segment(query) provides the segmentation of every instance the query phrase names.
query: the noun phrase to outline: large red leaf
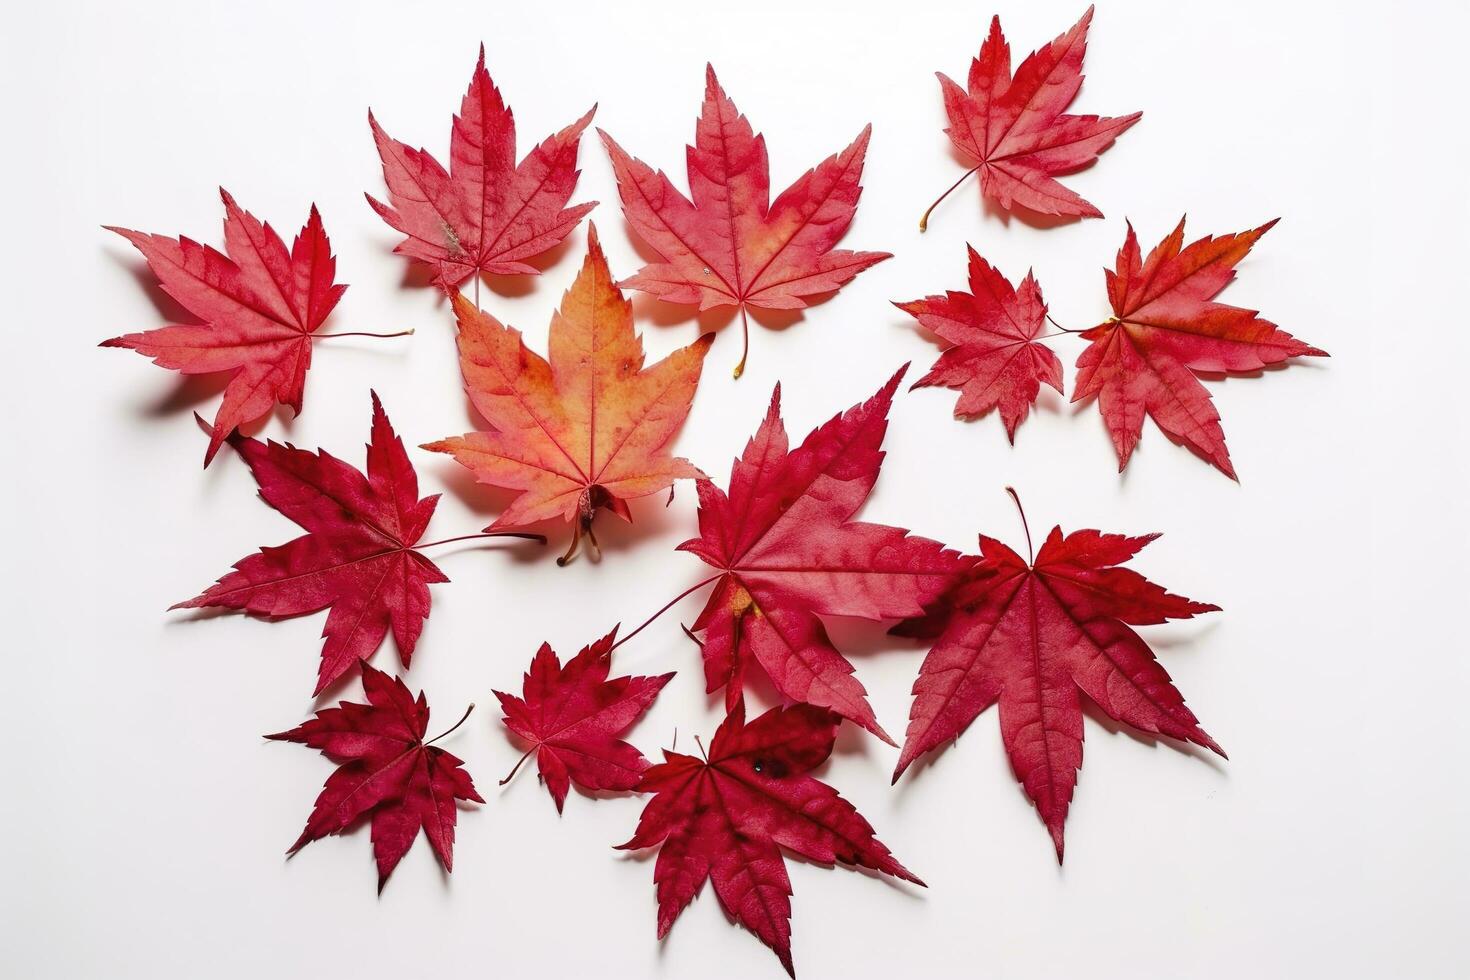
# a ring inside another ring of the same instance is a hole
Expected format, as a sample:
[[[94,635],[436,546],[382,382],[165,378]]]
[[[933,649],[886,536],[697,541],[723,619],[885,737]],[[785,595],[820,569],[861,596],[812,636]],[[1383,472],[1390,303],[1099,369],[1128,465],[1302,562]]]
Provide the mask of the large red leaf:
[[[641,339],[633,330],[631,306],[613,281],[594,228],[589,229],[589,254],[550,325],[548,361],[527,348],[519,331],[500,323],[459,294],[452,301],[459,325],[458,346],[466,393],[490,429],[428,444],[423,448],[451,454],[483,483],[521,492],[490,528],[501,529],[552,519],[574,521],[574,537],[562,563],[572,556],[582,535],[591,535],[593,518],[604,508],[631,521],[627,501],[668,489],[676,479],[704,476],[688,460],[671,456],[668,446],[687,415],[713,335],[706,335],[646,369]]]
[[[324,451],[316,453],[273,442],[266,443],[234,434],[230,441],[250,467],[265,501],[309,532],[279,547],[267,547],[235,563],[234,569],[203,593],[172,608],[224,607],[272,617],[291,616],[332,608],[323,630],[324,642],[315,695],[357,663],[372,656],[391,629],[403,666],[407,668],[431,606],[427,585],[449,581],[435,564],[416,550],[440,495],[419,499],[416,473],[374,392],[371,442],[367,448],[367,475]]]
[[[915,698],[894,782],[918,758],[960,735],[981,712],[998,702],[1002,737],[1015,773],[1052,836],[1059,862],[1063,854],[1063,830],[1082,758],[1083,724],[1081,697],[1086,694],[1106,715],[1139,731],[1192,742],[1224,755],[1217,743],[1205,733],[1151,650],[1131,627],[1193,617],[1219,608],[1174,595],[1121,565],[1159,535],[1132,537],[1084,529],[1065,536],[1055,526],[1032,563],[992,537],[980,536],[982,558],[926,616],[902,623],[893,632],[935,640],[912,689]]]
[[[448,171],[424,149],[415,149],[386,135],[370,111],[369,118],[389,193],[388,205],[368,196],[368,202],[387,223],[407,237],[394,250],[434,268],[433,283],[449,292],[474,274],[539,274],[527,261],[559,244],[598,202],[566,207],[580,174],[576,167],[580,135],[595,113],[595,106],[577,121],[539,143],[517,164],[515,119],[485,69],[483,44],[474,74],[452,126]]]
[[[977,417],[997,408],[1012,443],[1017,427],[1025,420],[1043,382],[1062,393],[1062,368],[1054,352],[1036,340],[1044,329],[1047,308],[1038,285],[1030,271],[1017,289],[972,248],[968,248],[970,292],[952,291],[897,305],[947,344],[936,364],[913,387],[942,386],[962,391],[954,410],[955,417]]]
[[[1082,86],[1081,70],[1093,8],[1089,8],[1077,24],[1049,44],[1029,54],[1012,75],[1010,50],[997,16],[992,18],[989,34],[971,65],[966,89],[942,73],[938,75],[949,125],[945,131],[959,151],[977,165],[964,176],[978,172],[983,194],[1007,210],[1017,205],[1039,214],[1075,217],[1102,217],[1100,210],[1055,179],[1055,175],[1070,173],[1090,164],[1142,116],[1140,112],[1114,118],[1064,113]],[[923,231],[929,215],[928,211],[919,225]]]
[[[1244,233],[1203,238],[1183,247],[1184,220],[1143,260],[1131,223],[1114,270],[1105,271],[1113,317],[1081,335],[1092,343],[1080,353],[1073,402],[1095,396],[1118,455],[1120,471],[1126,467],[1141,434],[1145,414],[1171,437],[1181,442],[1229,476],[1235,478],[1218,413],[1196,372],[1250,372],[1300,356],[1327,356],[1325,352],[1295,339],[1253,311],[1211,301],[1235,278],[1234,268],[1276,220]]]
[[[290,849],[291,854],[312,841],[347,830],[363,819],[371,819],[379,892],[422,828],[445,871],[452,871],[458,800],[483,803],[460,759],[424,741],[431,712],[422,693],[415,700],[402,681],[363,663],[361,669],[367,705],[344,701],[336,707],[316,711],[316,717],[288,731],[265,736],[270,739],[298,742],[319,750],[339,766],[327,780],[302,833]]]
[[[667,175],[628,155],[607,133],[599,131],[612,162],[626,216],[632,228],[663,258],[622,283],[670,302],[695,305],[701,310],[730,305],[740,307],[747,346],[746,308],[799,309],[814,295],[834,291],[870,266],[891,256],[887,253],[833,250],[852,221],[861,190],[860,181],[871,128],[867,127],[849,147],[801,176],[771,203],[769,168],[765,143],[720,87],[712,67],[707,66],[706,91],[694,146],[685,148],[691,199],[678,192]],[[734,373],[738,377],[745,363],[744,355]]]
[[[534,752],[539,772],[560,813],[571,782],[586,790],[632,790],[650,764],[635,747],[617,737],[631,726],[649,708],[673,673],[653,677],[637,676],[608,677],[616,628],[563,665],[549,644],[542,643],[523,679],[523,697],[494,691],[502,706],[506,727],[531,746],[523,760]]]
[[[752,662],[761,666],[781,693],[794,700],[828,708],[892,742],[877,721],[850,663],[832,646],[819,615],[848,616],[873,620],[917,616],[969,562],[936,542],[895,527],[851,521],[878,479],[890,401],[906,367],[895,374],[874,396],[810,433],[799,448],[791,452],[780,414],[780,390],[778,385],[765,420],[732,469],[728,494],[706,479],[698,482],[700,536],[679,545],[722,572],[694,628],[704,632],[703,649],[708,691],[726,687],[728,705],[740,700],[743,673]]]
[[[654,871],[658,900],[658,935],[661,939],[709,879],[723,910],[774,951],[789,974],[794,975],[790,945],[791,887],[780,849],[784,848],[816,863],[864,866],[923,886],[922,882],[898,862],[858,811],[831,787],[808,774],[832,752],[837,726],[837,716],[808,704],[770,710],[746,725],[743,701],[736,703],[710,743],[708,760],[665,750],[664,761],[649,768],[636,789],[656,794],[646,806],[635,834],[621,849],[640,849],[661,845]]]
[[[186,374],[230,373],[204,458],[207,466],[227,437],[239,426],[267,414],[277,402],[301,412],[305,375],[311,360],[312,336],[338,302],[347,285],[334,283],[335,259],[315,205],[289,252],[276,231],[239,207],[224,189],[226,254],[187,238],[174,238],[109,227],[141,251],[165,292],[201,321],[128,334],[104,341],[100,346],[132,348],[164,367]]]

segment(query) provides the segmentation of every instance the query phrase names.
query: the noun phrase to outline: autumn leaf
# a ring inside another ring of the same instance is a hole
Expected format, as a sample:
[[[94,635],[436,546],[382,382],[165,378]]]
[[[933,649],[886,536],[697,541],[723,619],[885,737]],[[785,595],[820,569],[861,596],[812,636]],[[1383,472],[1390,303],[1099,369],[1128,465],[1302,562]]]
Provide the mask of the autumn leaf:
[[[936,542],[891,526],[851,521],[877,480],[891,398],[906,368],[900,370],[872,397],[811,432],[796,450],[790,450],[780,411],[780,389],[778,385],[763,423],[732,468],[728,494],[706,479],[698,482],[700,536],[678,546],[719,570],[710,598],[693,627],[704,634],[702,648],[708,691],[726,688],[728,706],[740,700],[745,670],[758,663],[784,697],[829,709],[893,743],[878,722],[852,667],[832,643],[819,616],[847,616],[872,620],[918,616],[970,562]]]
[[[580,136],[595,112],[595,106],[575,122],[541,142],[517,164],[515,119],[486,70],[482,44],[477,65],[451,130],[449,170],[423,149],[417,150],[386,135],[370,111],[369,120],[382,164],[390,202],[385,204],[368,195],[368,203],[392,227],[406,236],[394,251],[434,268],[433,284],[449,292],[474,274],[508,275],[540,273],[527,261],[561,243],[597,202],[566,207],[580,174],[576,167]]]
[[[1014,772],[1051,834],[1059,862],[1063,855],[1063,830],[1082,758],[1084,694],[1110,718],[1145,733],[1196,743],[1225,757],[1222,749],[1201,727],[1151,650],[1131,627],[1193,617],[1220,608],[1174,595],[1121,565],[1159,535],[1132,537],[1084,529],[1067,535],[1054,526],[1037,556],[1024,558],[996,539],[980,536],[982,558],[929,613],[894,627],[894,633],[934,640],[913,687],[914,703],[894,782],[919,757],[958,737],[982,711],[998,703],[1002,738]]]
[[[214,423],[204,461],[206,467],[235,428],[267,414],[276,403],[289,405],[295,414],[301,412],[305,374],[310,365],[314,338],[363,334],[314,335],[348,287],[334,283],[335,261],[316,206],[289,251],[274,230],[238,206],[232,196],[222,189],[226,254],[187,238],[174,238],[109,227],[140,250],[165,292],[202,323],[180,324],[108,339],[99,346],[130,348],[154,360],[156,364],[185,374],[230,373]]]
[[[487,530],[498,530],[553,519],[574,521],[574,537],[560,564],[570,560],[584,534],[595,548],[592,521],[603,507],[629,521],[628,500],[668,489],[676,479],[704,476],[685,459],[671,457],[667,447],[688,413],[712,335],[706,335],[646,369],[641,339],[633,332],[631,306],[613,281],[594,228],[589,225],[589,251],[578,276],[553,317],[549,335],[549,362],[527,348],[519,331],[502,324],[457,294],[452,301],[459,326],[458,346],[465,388],[476,410],[490,425],[489,430],[427,444],[423,448],[451,454],[484,484],[520,491],[517,497]]]
[[[695,305],[701,310],[736,305],[741,311],[744,348],[735,376],[742,374],[748,351],[747,308],[800,309],[816,294],[834,291],[865,269],[891,256],[887,253],[834,250],[854,217],[871,126],[867,127],[848,148],[816,165],[770,202],[770,175],[765,143],[720,87],[712,67],[707,66],[705,97],[693,147],[686,148],[690,199],[681,194],[665,174],[628,155],[607,133],[598,130],[612,162],[628,224],[663,258],[621,283],[674,303]]]
[[[1027,56],[1012,75],[1010,50],[997,16],[992,18],[989,34],[970,68],[966,89],[942,73],[938,75],[949,125],[945,131],[957,149],[976,164],[930,206],[919,223],[923,232],[934,208],[971,174],[979,173],[982,194],[1007,210],[1019,206],[1040,214],[1073,217],[1103,217],[1098,209],[1054,178],[1089,165],[1142,116],[1139,112],[1116,118],[1064,114],[1083,83],[1082,66],[1093,10],[1091,6],[1075,26],[1049,44]]]
[[[460,759],[431,744],[461,725],[470,711],[454,727],[425,743],[430,711],[422,692],[415,700],[402,681],[363,663],[361,667],[366,704],[341,701],[337,707],[318,710],[313,718],[288,731],[265,736],[269,739],[297,742],[319,750],[339,766],[327,780],[302,833],[287,853],[293,854],[312,841],[347,830],[363,819],[370,819],[379,892],[422,828],[445,871],[452,871],[458,800],[483,803]]]
[[[309,532],[279,547],[266,547],[234,564],[234,569],[200,595],[170,608],[223,607],[271,617],[295,616],[331,607],[323,632],[325,640],[314,696],[360,661],[371,657],[391,629],[403,667],[407,668],[430,609],[429,585],[449,580],[419,549],[446,542],[418,543],[437,505],[439,494],[419,499],[416,473],[374,392],[371,441],[367,448],[367,475],[326,452],[313,453],[290,446],[233,435],[229,441],[248,464],[266,502]]]
[[[895,304],[939,337],[946,346],[935,366],[912,387],[942,386],[962,391],[954,411],[955,417],[976,417],[998,408],[1009,439],[1014,442],[1015,430],[1025,420],[1043,382],[1062,393],[1062,366],[1053,351],[1037,341],[1043,329],[1047,310],[1039,286],[1030,271],[1017,289],[972,248],[968,248],[970,292],[951,291],[916,301]]]
[[[650,763],[635,747],[617,737],[628,729],[649,708],[673,673],[653,677],[625,676],[609,679],[610,660],[617,628],[585,648],[563,666],[549,644],[542,643],[523,679],[523,698],[496,691],[508,729],[531,746],[521,761],[534,754],[541,778],[561,812],[571,782],[586,790],[632,790]]]
[[[1300,356],[1327,356],[1325,352],[1295,339],[1253,311],[1212,301],[1235,278],[1235,267],[1276,220],[1244,233],[1203,238],[1183,247],[1184,220],[1143,260],[1131,223],[1114,269],[1105,272],[1113,317],[1080,335],[1091,344],[1080,353],[1073,402],[1095,397],[1118,455],[1120,471],[1126,467],[1140,437],[1145,413],[1166,433],[1234,479],[1236,475],[1228,453],[1218,413],[1197,372],[1250,372]]]
[[[658,935],[661,940],[709,879],[723,910],[773,950],[788,973],[795,977],[790,946],[791,887],[781,852],[784,848],[812,862],[866,867],[923,886],[923,882],[900,864],[853,805],[808,773],[831,755],[837,727],[837,716],[808,704],[772,709],[746,725],[743,702],[737,702],[711,741],[707,760],[666,750],[663,762],[646,769],[636,790],[655,794],[645,808],[634,836],[621,849],[660,847],[654,871],[658,900]]]

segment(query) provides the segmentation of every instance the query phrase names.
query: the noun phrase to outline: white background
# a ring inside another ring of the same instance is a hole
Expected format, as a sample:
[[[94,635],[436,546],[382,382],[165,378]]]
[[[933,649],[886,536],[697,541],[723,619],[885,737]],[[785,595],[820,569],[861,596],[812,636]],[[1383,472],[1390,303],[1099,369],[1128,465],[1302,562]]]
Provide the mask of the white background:
[[[419,841],[379,897],[365,830],[285,856],[331,764],[304,748],[259,739],[308,716],[323,615],[282,622],[164,613],[259,545],[285,542],[296,528],[257,500],[247,470],[228,450],[204,473],[192,409],[213,416],[219,386],[190,384],[98,340],[166,322],[141,259],[102,223],[220,242],[218,184],[287,234],[318,203],[350,289],[327,330],[418,328],[413,339],[321,342],[298,421],[279,413],[255,431],[360,461],[373,385],[410,445],[473,428],[459,385],[450,317],[433,291],[413,285],[362,191],[383,192],[365,113],[370,104],[391,134],[440,155],[482,38],[493,76],[517,112],[522,150],[600,101],[596,123],[680,182],[708,61],[769,143],[776,189],[874,123],[863,201],[844,245],[896,253],[784,331],[756,329],[747,376],[731,382],[739,329],[721,332],[678,449],[722,481],[780,379],[794,437],[873,391],[904,360],[924,369],[937,352],[889,302],[962,285],[966,240],[1014,279],[1033,266],[1058,321],[1086,327],[1107,315],[1102,276],[1131,218],[1147,248],[1188,211],[1190,238],[1283,219],[1246,261],[1225,300],[1255,308],[1333,358],[1210,384],[1243,482],[1234,484],[1148,426],[1130,470],[1120,477],[1098,414],[1048,396],[1010,448],[998,420],[952,421],[953,392],[905,392],[894,405],[885,471],[864,514],[970,549],[978,529],[1019,544],[1020,528],[1003,486],[1018,486],[1034,526],[1168,532],[1135,565],[1171,589],[1222,605],[1222,614],[1143,632],[1231,760],[1226,764],[1090,720],[1064,869],[1007,767],[993,710],[934,762],[889,788],[895,750],[846,729],[823,776],[856,804],[929,890],[793,861],[795,961],[802,977],[1465,976],[1466,885],[1465,408],[1467,214],[1463,4],[1106,3],[1096,18],[1077,112],[1146,114],[1095,167],[1067,181],[1109,217],[1046,229],[983,210],[973,179],[917,234],[917,215],[963,169],[947,149],[935,69],[962,79],[992,12],[985,4],[720,4],[368,4],[24,4],[7,12],[0,84],[4,109],[5,429],[5,751],[0,758],[0,832],[5,840],[0,956],[11,976],[780,976],[770,952],[727,923],[708,889],[657,944],[652,863],[610,849],[631,834],[642,802],[571,795],[561,819],[531,772],[498,789],[517,756],[493,709],[492,687],[511,690],[542,639],[567,656],[618,621],[635,625],[705,571],[672,547],[693,532],[693,492],[638,502],[632,529],[601,520],[606,558],[559,569],[536,548],[451,548],[409,683],[428,690],[438,731],[474,699],[481,707],[446,746],[465,758],[489,804],[462,814],[452,878]],[[693,598],[618,652],[624,671],[680,673],[631,738],[647,753],[718,724],[693,647],[678,630],[699,608]],[[888,729],[901,733],[921,650],[873,624],[832,623]],[[535,281],[496,282],[483,301],[543,350],[547,319],[585,251],[582,227]],[[474,532],[503,504],[445,458],[413,450],[426,492],[446,491],[431,536]],[[618,275],[638,267],[603,150],[588,131],[580,186]],[[1071,25],[1082,9],[1070,3],[1008,3],[1000,10],[1017,58]],[[636,322],[655,357],[698,335],[687,313],[639,299]],[[1070,387],[1079,341],[1059,339]]]

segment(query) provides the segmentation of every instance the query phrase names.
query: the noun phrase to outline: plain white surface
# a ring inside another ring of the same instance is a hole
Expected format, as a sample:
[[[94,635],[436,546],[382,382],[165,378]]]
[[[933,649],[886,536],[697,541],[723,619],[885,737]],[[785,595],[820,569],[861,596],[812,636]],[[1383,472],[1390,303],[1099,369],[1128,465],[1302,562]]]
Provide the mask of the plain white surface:
[[[937,353],[888,302],[962,285],[967,239],[1014,279],[1034,267],[1056,318],[1083,327],[1107,315],[1102,276],[1131,217],[1147,247],[1188,211],[1190,238],[1281,217],[1226,294],[1334,355],[1259,377],[1211,383],[1243,483],[1231,483],[1150,426],[1122,478],[1096,412],[1048,397],[1009,448],[999,421],[953,422],[954,393],[921,390],[896,400],[882,479],[864,514],[969,548],[978,530],[1021,541],[1005,484],[1019,487],[1034,526],[1168,532],[1136,562],[1152,578],[1225,612],[1145,633],[1230,762],[1153,744],[1090,720],[1064,869],[1008,769],[992,710],[934,763],[890,789],[894,750],[847,730],[823,776],[856,804],[929,891],[793,861],[795,961],[802,977],[1465,976],[1465,551],[1467,536],[1464,401],[1455,378],[1466,362],[1465,8],[1462,4],[1107,3],[1097,13],[1077,112],[1146,114],[1095,167],[1069,180],[1109,218],[1045,229],[983,211],[972,180],[917,234],[917,215],[962,169],[947,149],[935,69],[962,78],[992,11],[977,4],[786,3],[466,4],[429,13],[404,4],[31,3],[9,10],[3,47],[6,315],[4,569],[7,751],[0,756],[0,829],[6,842],[0,957],[13,977],[780,976],[779,965],[755,939],[727,924],[708,888],[659,945],[651,864],[609,849],[631,834],[642,802],[571,795],[563,818],[528,773],[498,789],[518,754],[499,723],[490,688],[512,689],[542,639],[568,655],[618,621],[634,625],[704,572],[672,546],[693,532],[693,493],[637,503],[632,529],[600,521],[607,557],[561,569],[535,550],[451,549],[409,683],[427,689],[439,729],[477,700],[473,720],[451,738],[490,803],[461,817],[455,874],[446,880],[420,840],[379,898],[365,830],[283,858],[331,765],[311,751],[258,738],[307,717],[323,615],[281,622],[164,613],[258,546],[295,536],[228,451],[205,473],[191,409],[212,415],[218,397],[98,340],[165,323],[140,258],[102,222],[220,242],[218,184],[285,232],[319,203],[349,289],[328,329],[419,330],[411,340],[319,343],[300,419],[271,418],[260,431],[360,461],[373,385],[410,445],[469,429],[447,310],[430,289],[402,286],[406,264],[361,194],[383,190],[365,116],[441,156],[481,38],[527,146],[600,101],[596,123],[680,182],[708,59],[740,107],[768,137],[776,189],[874,122],[864,198],[844,245],[896,253],[784,331],[756,329],[746,378],[731,382],[739,328],[721,333],[678,449],[723,481],[779,378],[794,436],[870,393],[903,360],[923,369]],[[698,610],[693,599],[618,652],[622,670],[680,672],[632,738],[646,753],[718,723],[693,648],[677,628]],[[833,622],[885,726],[902,732],[921,650],[869,624]],[[484,291],[484,304],[544,349],[547,319],[586,247],[583,227],[538,278]],[[447,491],[430,534],[475,531],[497,507],[449,459],[413,451],[426,492]],[[589,134],[576,200],[602,200],[594,214],[616,274],[638,266],[603,151]],[[1000,11],[1017,57],[1064,30],[1082,11],[1072,3],[1008,3]],[[637,324],[656,357],[697,336],[686,312],[639,300]],[[1070,388],[1077,341],[1057,340]]]

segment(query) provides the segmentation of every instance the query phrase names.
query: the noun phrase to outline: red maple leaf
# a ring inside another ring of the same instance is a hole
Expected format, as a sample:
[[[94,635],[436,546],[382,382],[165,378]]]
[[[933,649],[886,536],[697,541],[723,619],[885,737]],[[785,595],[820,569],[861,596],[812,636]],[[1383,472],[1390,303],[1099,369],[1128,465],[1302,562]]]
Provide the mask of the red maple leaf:
[[[431,744],[460,726],[470,711],[454,727],[425,743],[430,710],[422,693],[415,700],[402,681],[363,663],[361,667],[366,704],[341,701],[337,707],[318,710],[315,717],[288,731],[264,736],[269,739],[298,742],[319,750],[339,766],[327,780],[302,833],[287,852],[292,854],[310,842],[345,830],[370,816],[379,892],[422,828],[445,871],[452,871],[457,799],[483,803],[460,759]]]
[[[955,417],[976,417],[998,408],[1009,439],[1013,442],[1016,429],[1025,420],[1043,382],[1062,393],[1062,364],[1048,347],[1036,341],[1043,328],[1047,311],[1039,286],[1030,271],[1017,289],[972,248],[968,248],[970,291],[929,296],[921,300],[895,304],[948,344],[933,368],[912,387],[942,386],[962,391],[954,411]]]
[[[595,106],[574,123],[541,142],[517,165],[515,119],[486,71],[482,43],[476,68],[451,130],[449,171],[424,149],[417,150],[386,135],[370,111],[369,120],[381,160],[390,203],[386,205],[367,194],[368,203],[389,225],[406,236],[394,251],[434,267],[433,283],[448,292],[477,272],[492,275],[539,274],[527,261],[559,244],[598,202],[566,207],[581,172],[575,169],[580,137],[596,110]]]
[[[864,866],[921,885],[925,884],[896,860],[861,814],[831,787],[808,774],[832,752],[837,726],[837,716],[808,704],[770,710],[746,725],[743,702],[737,702],[714,736],[706,760],[666,750],[663,762],[648,768],[636,790],[656,794],[646,806],[635,834],[621,849],[641,849],[661,845],[654,872],[658,898],[658,936],[662,939],[708,878],[723,909],[774,951],[788,973],[794,977],[790,946],[791,887],[780,849],[784,848],[814,862]]]
[[[234,569],[203,593],[171,608],[223,607],[271,617],[292,616],[331,608],[323,632],[325,642],[314,696],[358,662],[371,657],[391,629],[403,666],[407,668],[431,605],[427,585],[449,581],[446,576],[417,550],[431,545],[418,543],[437,505],[439,494],[419,499],[416,473],[374,392],[371,440],[367,448],[367,475],[326,452],[314,453],[291,446],[232,435],[229,440],[249,465],[265,501],[309,532],[279,547],[266,547],[234,564]]]
[[[894,633],[935,640],[913,687],[914,703],[894,782],[919,757],[958,737],[981,712],[998,702],[1002,737],[1015,773],[1051,834],[1059,862],[1063,854],[1063,829],[1082,759],[1083,721],[1081,698],[1084,694],[1111,718],[1146,733],[1197,743],[1225,757],[1219,745],[1205,733],[1149,647],[1130,627],[1193,617],[1220,608],[1174,595],[1121,565],[1159,535],[1131,537],[1085,529],[1065,535],[1055,526],[1033,561],[991,537],[980,536],[982,558],[927,615],[895,626]]]
[[[799,448],[791,452],[780,414],[780,389],[778,384],[763,423],[732,469],[728,495],[707,479],[698,482],[700,536],[678,546],[720,570],[717,583],[693,628],[705,634],[702,646],[708,691],[726,687],[728,706],[739,701],[747,666],[759,663],[783,696],[832,710],[892,743],[879,724],[852,667],[830,641],[819,615],[873,619],[915,617],[970,562],[936,542],[891,526],[851,521],[878,479],[890,403],[905,366],[872,397],[810,433]]]
[[[583,650],[563,666],[549,644],[542,643],[523,679],[523,698],[495,691],[504,711],[505,725],[518,737],[531,744],[521,763],[534,752],[540,776],[561,812],[571,782],[586,790],[633,790],[650,763],[635,747],[617,737],[635,723],[674,674],[668,673],[655,677],[626,676],[609,679],[610,660],[617,628]],[[515,769],[501,784],[506,784],[515,773]]]
[[[1095,396],[1118,455],[1120,471],[1126,467],[1141,434],[1145,413],[1165,432],[1235,479],[1218,412],[1196,372],[1252,372],[1297,356],[1327,356],[1325,352],[1295,339],[1253,311],[1211,301],[1235,278],[1234,268],[1276,220],[1244,233],[1203,238],[1183,247],[1184,220],[1143,260],[1131,223],[1114,270],[1105,271],[1113,317],[1080,335],[1091,342],[1078,357],[1073,402]]]
[[[316,206],[288,252],[278,233],[243,209],[221,188],[226,214],[224,229],[227,255],[185,237],[177,239],[108,226],[137,247],[169,296],[203,322],[196,324],[179,324],[105,340],[100,346],[129,348],[153,359],[156,364],[185,374],[230,373],[205,456],[206,467],[227,437],[239,426],[263,416],[278,402],[301,412],[305,374],[310,365],[313,335],[340,299],[347,285],[334,283],[335,261]]]
[[[1017,205],[1040,214],[1075,217],[1103,217],[1096,207],[1054,179],[1054,175],[1070,173],[1090,164],[1143,115],[1139,112],[1116,118],[1064,114],[1084,81],[1081,70],[1093,8],[1089,8],[1076,25],[1049,44],[1028,55],[1012,76],[1010,50],[997,16],[992,18],[989,34],[970,67],[967,90],[942,73],[938,75],[950,125],[945,131],[959,151],[977,164],[926,210],[919,227],[922,232],[934,207],[970,175],[979,172],[982,194],[1007,209]]]
[[[452,300],[459,327],[458,346],[466,393],[490,429],[427,444],[422,448],[450,454],[473,472],[479,482],[521,492],[487,530],[521,526],[553,518],[574,522],[572,542],[558,564],[569,561],[584,534],[595,549],[594,518],[604,507],[625,520],[632,520],[627,501],[670,488],[676,479],[703,477],[703,473],[683,458],[671,457],[668,445],[687,416],[713,336],[708,334],[645,369],[641,338],[634,332],[631,306],[613,281],[594,226],[589,226],[589,250],[582,268],[550,324],[548,361],[527,348],[520,332],[486,314],[459,293]]]
[[[890,257],[889,253],[833,250],[852,221],[861,189],[860,182],[871,125],[841,153],[823,160],[770,202],[770,176],[765,143],[720,87],[712,67],[707,65],[706,90],[694,146],[685,148],[692,201],[679,192],[665,174],[628,155],[607,133],[598,130],[611,159],[628,223],[665,261],[648,265],[622,283],[673,303],[697,305],[700,310],[733,305],[741,310],[744,344],[748,352],[747,308],[800,309],[816,294],[834,291],[871,265]],[[745,352],[734,373],[739,378],[745,363]]]

